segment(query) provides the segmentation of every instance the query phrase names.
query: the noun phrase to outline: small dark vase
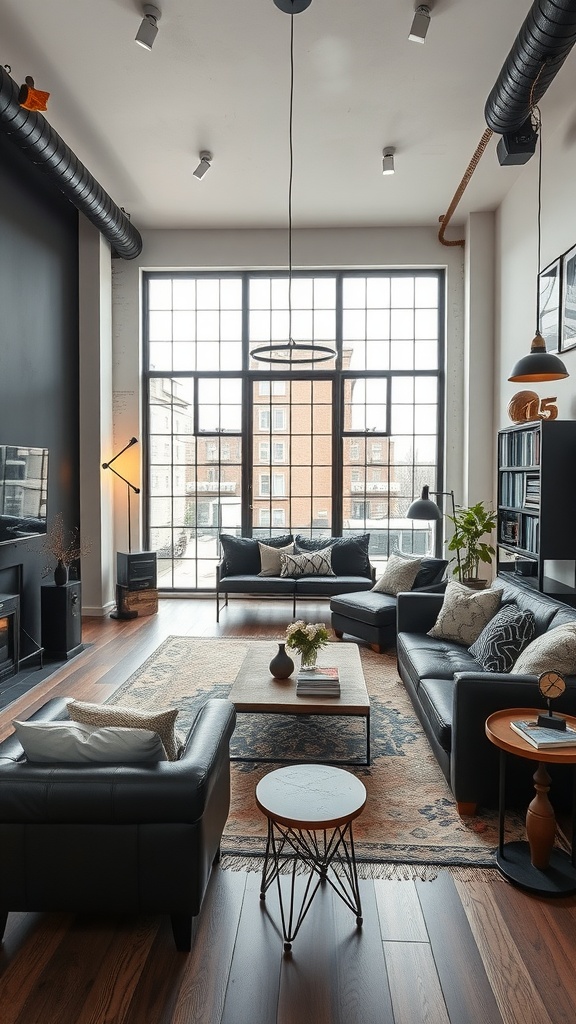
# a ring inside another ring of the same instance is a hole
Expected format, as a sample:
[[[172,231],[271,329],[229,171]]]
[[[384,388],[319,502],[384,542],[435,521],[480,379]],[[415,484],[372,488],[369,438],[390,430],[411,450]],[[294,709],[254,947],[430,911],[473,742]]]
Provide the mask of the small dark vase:
[[[286,652],[285,647],[285,643],[278,643],[279,650],[270,663],[269,668],[271,675],[277,679],[286,679],[291,675],[294,669],[294,663],[290,657]]]
[[[68,569],[66,565],[59,559],[57,565],[54,570],[54,581],[55,585],[59,586],[63,586],[67,584],[68,578]]]

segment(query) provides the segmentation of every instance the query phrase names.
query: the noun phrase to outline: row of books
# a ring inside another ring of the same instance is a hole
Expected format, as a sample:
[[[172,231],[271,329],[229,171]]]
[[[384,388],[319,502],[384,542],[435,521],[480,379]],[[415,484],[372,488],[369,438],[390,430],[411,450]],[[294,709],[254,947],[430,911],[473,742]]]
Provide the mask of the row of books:
[[[536,466],[540,464],[540,441],[541,435],[539,429],[526,429],[528,430],[501,434],[499,441],[499,461],[501,466],[518,466],[523,467]]]
[[[501,474],[500,487],[500,504],[519,508],[525,505],[534,508],[540,507],[540,479],[539,474],[530,474],[506,471]]]
[[[325,667],[323,666],[310,671],[302,670],[298,671],[296,694],[302,696],[340,696],[340,686],[338,669],[335,667]]]

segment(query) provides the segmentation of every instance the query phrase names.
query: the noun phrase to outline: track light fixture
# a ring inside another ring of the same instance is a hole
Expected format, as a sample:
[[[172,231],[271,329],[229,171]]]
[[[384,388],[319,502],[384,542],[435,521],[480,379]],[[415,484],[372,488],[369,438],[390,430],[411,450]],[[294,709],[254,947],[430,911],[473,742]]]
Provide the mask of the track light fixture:
[[[135,38],[136,43],[148,50],[151,50],[158,31],[158,22],[161,17],[161,12],[159,8],[154,5],[144,3],[142,8],[144,16]]]
[[[424,44],[427,32],[430,24],[431,10],[428,5],[419,5],[415,10],[409,36],[409,40],[419,43]]]
[[[392,175],[395,171],[394,160],[395,149],[392,147],[388,147],[383,150],[382,173],[384,175]]]
[[[193,172],[193,174],[197,179],[201,180],[210,168],[213,155],[211,152],[205,150],[200,152],[199,156],[200,162]]]

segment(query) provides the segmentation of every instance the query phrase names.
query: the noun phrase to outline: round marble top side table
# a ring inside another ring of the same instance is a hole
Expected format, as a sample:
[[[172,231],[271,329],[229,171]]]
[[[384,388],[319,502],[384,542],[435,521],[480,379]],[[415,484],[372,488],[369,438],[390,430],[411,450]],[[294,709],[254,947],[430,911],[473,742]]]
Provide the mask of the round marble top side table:
[[[363,925],[353,838],[352,822],[362,811],[366,802],[366,790],[362,782],[348,771],[321,764],[297,764],[270,772],[256,786],[256,803],[268,820],[268,832],[260,895],[262,901],[270,885],[277,880],[285,953],[290,952],[293,941],[320,885],[327,882],[356,916],[357,926]],[[289,907],[285,907],[280,882],[281,867],[290,858],[292,863]],[[304,864],[310,871],[300,904],[296,906],[295,887],[299,864]]]

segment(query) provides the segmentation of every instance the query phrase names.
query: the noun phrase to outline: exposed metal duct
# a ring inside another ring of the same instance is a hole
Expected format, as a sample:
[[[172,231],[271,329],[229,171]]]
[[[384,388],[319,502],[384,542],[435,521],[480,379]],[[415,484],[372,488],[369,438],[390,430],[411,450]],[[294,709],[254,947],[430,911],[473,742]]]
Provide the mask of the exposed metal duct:
[[[142,249],[142,237],[127,217],[41,114],[23,109],[18,102],[19,88],[4,68],[0,67],[0,128],[22,151],[27,158],[46,174],[71,203],[91,221],[111,244],[114,255],[128,260],[138,256]]]
[[[576,0],[535,0],[511,49],[485,105],[485,117],[487,125],[496,133],[502,134],[518,130],[525,124],[533,107],[545,93],[567,57],[576,40]]]

